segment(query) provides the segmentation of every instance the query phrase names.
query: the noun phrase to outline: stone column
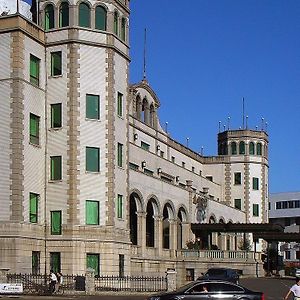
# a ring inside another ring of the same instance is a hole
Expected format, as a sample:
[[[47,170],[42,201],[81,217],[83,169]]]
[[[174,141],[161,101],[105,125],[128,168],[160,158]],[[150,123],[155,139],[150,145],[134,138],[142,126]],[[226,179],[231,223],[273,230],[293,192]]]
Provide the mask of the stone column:
[[[86,272],[86,282],[85,290],[86,294],[91,295],[95,293],[95,283],[94,270],[89,268]]]
[[[161,216],[154,216],[154,220],[155,224],[154,226],[155,228],[154,245],[154,246],[157,250],[157,255],[160,256],[161,256],[162,252],[163,244],[162,246],[163,241],[162,236],[163,238],[163,217]]]
[[[174,269],[172,270],[167,270],[166,275],[167,273],[167,291],[175,291],[177,287],[177,283],[176,276],[177,278],[177,273]]]
[[[177,246],[177,221],[173,219],[169,219],[170,229],[170,248],[172,255],[173,256],[175,257]]]
[[[191,240],[192,236],[191,235],[190,224],[186,222],[187,223],[182,222],[182,246],[181,244],[179,248],[182,249],[180,248],[185,248],[186,246],[187,241],[190,240]]]
[[[145,124],[150,125],[150,110],[148,105],[144,107],[144,120]]]
[[[146,246],[146,213],[144,212],[137,212],[137,224],[138,222],[137,229],[138,233],[137,234],[137,243],[140,248],[140,254],[144,255]]]

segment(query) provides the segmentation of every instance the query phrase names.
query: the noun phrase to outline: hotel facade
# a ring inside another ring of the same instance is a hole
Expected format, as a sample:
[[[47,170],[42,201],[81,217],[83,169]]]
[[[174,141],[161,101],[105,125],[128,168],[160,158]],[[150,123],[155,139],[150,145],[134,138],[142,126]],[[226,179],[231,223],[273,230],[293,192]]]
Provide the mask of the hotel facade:
[[[0,92],[1,100],[0,115],[2,124],[0,128],[1,144],[0,162],[1,166],[0,193],[0,266],[9,268],[10,272],[33,273],[48,273],[51,268],[70,274],[83,274],[89,267],[94,269],[96,274],[115,275],[163,274],[170,267],[183,276],[190,269],[205,270],[213,261],[189,258],[187,244],[199,244],[203,250],[218,249],[235,252],[240,250],[241,234],[214,233],[205,241],[196,241],[191,228],[191,223],[268,223],[268,136],[265,131],[248,129],[226,130],[218,134],[218,155],[204,156],[175,141],[160,124],[158,113],[161,103],[146,79],[136,84],[129,84],[129,0],[77,1],[40,0],[33,18],[38,24],[17,13],[0,16]],[[262,243],[258,243],[256,250],[261,251]]]

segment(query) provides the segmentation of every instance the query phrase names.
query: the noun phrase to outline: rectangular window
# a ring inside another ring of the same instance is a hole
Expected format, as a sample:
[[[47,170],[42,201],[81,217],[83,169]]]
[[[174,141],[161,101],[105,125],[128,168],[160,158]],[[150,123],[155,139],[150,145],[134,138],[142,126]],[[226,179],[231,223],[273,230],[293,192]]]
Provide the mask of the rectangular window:
[[[61,272],[61,256],[60,252],[50,252],[50,269],[52,269],[54,273]]]
[[[150,145],[142,141],[141,142],[141,148],[147,151],[149,151],[150,147]]]
[[[86,171],[93,172],[99,172],[100,170],[100,150],[99,148],[91,147],[86,147]]]
[[[192,166],[192,172],[195,172],[195,167]]]
[[[37,223],[38,221],[38,203],[39,195],[34,193],[29,193],[29,200],[30,202],[29,207],[29,219],[30,223]]]
[[[235,174],[234,172],[234,184],[237,185],[241,185],[241,173],[240,172],[236,172]]]
[[[291,255],[290,251],[285,251],[285,259],[289,259],[287,260],[291,259]]]
[[[31,54],[30,55],[30,83],[31,83],[36,86],[39,86],[39,71],[40,59]]]
[[[182,167],[185,168],[185,162],[182,162]]]
[[[175,163],[175,157],[173,155],[171,158],[172,163]]]
[[[122,94],[118,92],[117,99],[117,115],[120,117],[124,116],[123,115],[123,94]]]
[[[94,95],[88,94],[86,96],[86,118],[91,119],[99,120],[100,118],[100,100],[98,95]]]
[[[257,204],[253,204],[253,216],[259,216],[259,205]]]
[[[40,273],[40,252],[38,251],[32,251],[32,274],[36,275]]]
[[[237,209],[241,210],[241,199],[234,199],[234,207]]]
[[[53,180],[61,180],[62,178],[62,157],[60,156],[51,156],[50,159],[50,179]]]
[[[124,277],[124,273],[125,261],[124,256],[123,254],[119,254],[119,277]]]
[[[57,76],[62,75],[62,52],[60,51],[56,51],[58,52],[52,52],[51,55],[51,76]]]
[[[58,104],[52,104],[51,107],[51,128],[61,128],[62,126],[62,107],[61,103],[56,103]]]
[[[259,178],[253,177],[253,190],[259,190]]]
[[[39,127],[40,117],[37,116],[31,113],[30,114],[30,143],[34,144],[35,145],[39,145]]]
[[[94,270],[94,274],[97,276],[101,275],[100,274],[99,269],[100,262],[100,258],[99,254],[87,253],[87,255],[86,260],[87,258],[86,265],[87,269],[89,269],[89,268]]]
[[[118,167],[123,167],[123,145],[124,144],[118,143],[117,148],[117,163]]]
[[[118,194],[117,199],[117,218],[118,218],[122,219],[123,217],[123,195]]]
[[[62,229],[62,224],[61,211],[51,211],[51,234],[54,235],[61,235]]]
[[[86,224],[89,225],[99,225],[99,202],[97,201],[90,200],[86,200]]]
[[[192,281],[196,280],[193,278],[195,278],[194,273],[194,269],[190,268],[187,268],[186,271],[186,281]]]
[[[160,151],[160,155],[163,159],[164,157],[164,151]]]
[[[206,179],[210,181],[213,181],[213,176],[206,176]]]

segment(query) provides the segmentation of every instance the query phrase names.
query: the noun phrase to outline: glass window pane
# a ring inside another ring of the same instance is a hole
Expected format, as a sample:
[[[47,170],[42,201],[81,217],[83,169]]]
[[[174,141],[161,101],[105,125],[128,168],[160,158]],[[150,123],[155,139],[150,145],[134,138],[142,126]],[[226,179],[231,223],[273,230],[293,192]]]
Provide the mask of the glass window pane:
[[[119,93],[118,92],[117,101],[117,115],[119,116],[123,116],[123,94]]]
[[[62,161],[61,156],[54,156],[50,158],[50,165],[51,163],[50,169],[51,167],[50,174],[50,179],[53,180],[61,180],[62,178],[62,170],[61,172],[62,166]]]
[[[87,200],[86,203],[86,224],[89,225],[99,225],[99,202],[97,201]]]
[[[118,34],[118,25],[119,27],[118,23],[118,19],[119,17],[117,12],[115,12],[114,15],[114,32],[117,36]]]
[[[118,167],[122,167],[123,165],[123,145],[119,143],[118,142],[117,151],[117,163]]]
[[[60,253],[58,252],[50,252],[50,269],[51,269],[56,273],[61,271],[61,262]]]
[[[237,153],[237,147],[235,142],[232,142],[231,145],[231,153],[232,155],[236,155]]]
[[[48,30],[54,28],[54,10],[53,5],[49,4],[48,4],[45,9],[45,30]]]
[[[90,147],[86,147],[86,171],[95,172],[99,172],[100,169],[99,164],[99,148]]]
[[[262,155],[262,144],[261,143],[257,143],[257,155]]]
[[[117,217],[119,218],[123,218],[123,195],[118,194],[117,203]]]
[[[254,143],[252,142],[250,142],[249,147],[249,153],[250,155],[254,155],[255,154],[254,147]]]
[[[86,94],[86,118],[93,119],[99,119],[100,117],[100,109],[99,96],[97,95]]]
[[[38,199],[39,195],[34,193],[30,193],[29,195],[30,201],[30,205],[29,203],[30,208],[29,219],[30,223],[37,223],[38,219]]]
[[[241,210],[241,199],[234,199],[234,204],[235,208]]]
[[[236,185],[240,185],[241,183],[241,174],[239,171],[238,173],[234,173],[234,184]]]
[[[39,86],[39,64],[40,60],[36,57],[32,55],[30,55],[30,83],[35,84],[33,85]]]
[[[98,276],[100,275],[99,270],[99,258],[100,260],[99,254],[87,254],[87,269],[89,268],[93,269],[96,276]]]
[[[106,23],[107,13],[104,7],[100,6],[97,6],[95,12],[95,28],[98,29],[105,31],[106,31]]]
[[[51,107],[51,128],[58,128],[62,127],[62,114],[61,103],[57,103],[59,104],[52,104]]]
[[[122,18],[121,31],[121,38],[124,42],[126,38],[126,19],[124,18]]]
[[[239,143],[239,154],[245,154],[245,144],[243,141]]]
[[[61,235],[61,211],[51,211],[51,234],[54,235]]]
[[[61,51],[57,51],[59,52],[55,52],[51,53],[51,76],[57,76],[62,74],[62,56]]]
[[[67,2],[63,2],[60,7],[59,22],[59,27],[64,27],[69,26],[69,4]]]
[[[40,118],[37,116],[33,114],[30,114],[30,143],[37,145],[39,145],[39,122]]]
[[[90,27],[90,10],[89,6],[85,3],[81,3],[79,6],[79,26],[84,27]]]

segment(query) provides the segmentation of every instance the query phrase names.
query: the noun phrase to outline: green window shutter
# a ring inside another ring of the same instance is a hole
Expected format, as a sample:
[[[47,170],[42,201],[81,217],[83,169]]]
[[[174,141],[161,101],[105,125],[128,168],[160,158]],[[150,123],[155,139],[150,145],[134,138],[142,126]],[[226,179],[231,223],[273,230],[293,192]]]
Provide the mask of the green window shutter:
[[[253,204],[253,216],[259,216],[259,205],[257,204]]]
[[[259,178],[253,177],[253,190],[259,190]]]
[[[117,201],[117,218],[118,218],[122,219],[123,217],[123,195],[118,194]]]
[[[126,19],[124,18],[122,18],[121,27],[121,38],[124,42],[126,38]]]
[[[251,142],[249,144],[249,153],[250,155],[254,155],[255,153],[255,149],[254,144],[255,143]]]
[[[234,184],[237,185],[241,185],[241,173],[239,172],[235,173],[234,174]]]
[[[67,2],[63,2],[60,6],[59,19],[59,27],[64,27],[69,26],[69,4]]]
[[[99,265],[100,259],[99,254],[92,254],[88,253],[86,259],[87,257],[87,269],[89,268],[93,269],[96,276],[99,276],[100,274],[99,269]]]
[[[29,207],[30,205],[29,219],[30,223],[37,223],[38,221],[38,199],[39,195],[34,193],[30,193],[29,195],[30,201]]]
[[[59,104],[52,104],[51,107],[51,128],[61,128],[62,126],[62,111],[61,107],[62,107],[61,103],[57,103]]]
[[[32,55],[30,55],[30,83],[35,84],[33,85],[39,86],[39,68],[40,60],[36,57]]]
[[[62,223],[61,216],[61,211],[51,211],[51,234],[54,235],[61,235],[61,221]]]
[[[239,154],[245,154],[245,144],[242,140],[239,144]]]
[[[234,207],[237,209],[241,210],[241,199],[234,199]]]
[[[122,94],[118,92],[117,101],[117,115],[121,117],[123,116],[123,94]]]
[[[54,8],[52,4],[48,4],[45,9],[45,29],[46,31],[50,29],[54,28]]]
[[[141,142],[141,148],[145,150],[149,151],[150,147],[150,145],[142,141]]]
[[[50,174],[50,179],[53,180],[61,180],[62,178],[62,161],[61,156],[52,156],[50,159],[50,165],[51,163],[50,169],[51,167]]]
[[[51,269],[56,273],[61,271],[61,260],[60,253],[58,252],[50,252],[50,269]]]
[[[118,19],[119,17],[117,12],[115,12],[114,15],[114,32],[117,36],[118,34],[118,25],[119,27],[118,23]]]
[[[102,6],[97,6],[95,12],[95,28],[101,30],[106,31],[106,26],[107,14],[106,9]]]
[[[117,150],[117,163],[118,167],[123,167],[123,144],[118,143]]]
[[[81,3],[79,6],[79,26],[84,27],[90,27],[90,10],[89,6],[85,3]]]
[[[39,117],[35,115],[30,113],[30,143],[37,145],[39,145],[39,122],[40,118]]]
[[[100,152],[99,148],[90,147],[86,147],[86,171],[95,172],[99,172],[100,170],[99,162],[100,162],[99,158],[99,154]]]
[[[237,153],[237,147],[235,142],[232,142],[231,145],[231,153],[232,155],[236,155]]]
[[[52,52],[51,55],[51,76],[57,76],[62,75],[62,52],[60,51],[56,52]]]
[[[97,95],[86,94],[86,118],[91,119],[97,119],[97,121],[100,117],[100,105],[99,96]]]
[[[86,200],[86,224],[89,225],[99,225],[99,203],[98,201]]]

